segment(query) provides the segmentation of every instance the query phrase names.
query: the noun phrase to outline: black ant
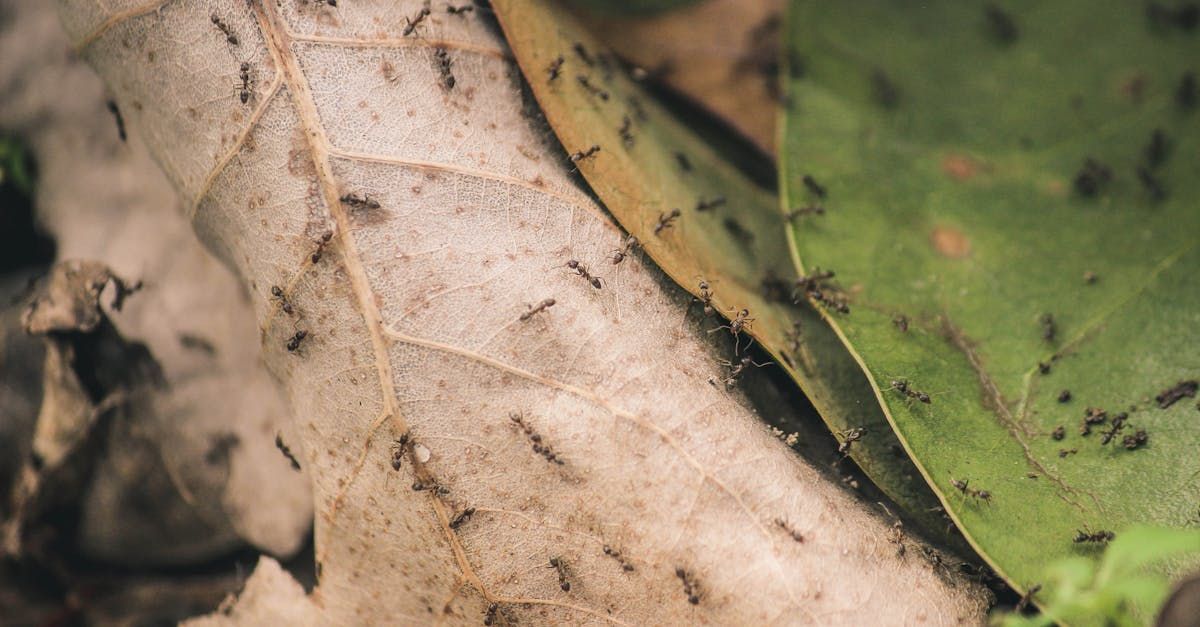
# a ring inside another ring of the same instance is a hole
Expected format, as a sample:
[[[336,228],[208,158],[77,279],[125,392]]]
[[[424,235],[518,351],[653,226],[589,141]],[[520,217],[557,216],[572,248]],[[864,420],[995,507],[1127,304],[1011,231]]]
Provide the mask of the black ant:
[[[1071,400],[1072,396],[1071,392],[1067,389],[1063,389],[1057,396],[1057,402],[1062,403],[1067,403]]]
[[[733,388],[745,370],[751,366],[759,367],[759,368],[771,365],[771,362],[763,363],[757,363],[748,355],[742,357],[736,364],[725,360],[719,360],[720,363],[730,369],[728,376],[723,380],[727,388]]]
[[[578,167],[578,163],[586,159],[593,158],[595,154],[599,152],[602,148],[598,145],[593,145],[585,151],[578,151],[570,155],[569,160],[576,165],[576,170]]]
[[[250,76],[250,71],[251,65],[247,62],[242,62],[240,66],[239,77],[242,83],[236,87],[241,103],[247,104],[252,94],[252,89],[253,81]]]
[[[818,215],[823,216],[826,211],[824,207],[818,204],[810,205],[793,209],[786,214],[786,218],[789,222],[793,222],[800,217],[810,215]]]
[[[470,520],[470,519],[476,511],[474,507],[467,507],[453,518],[449,523],[449,527],[452,529],[456,529]]]
[[[440,47],[436,49],[434,54],[437,61],[443,85],[447,90],[453,89],[456,84],[456,79],[451,71],[452,61],[447,50]]]
[[[795,290],[792,297],[796,303],[800,303],[798,295],[802,293],[809,298],[822,304],[840,313],[849,313],[849,307],[842,299],[833,297],[825,292],[830,289],[825,283],[836,275],[831,271],[822,271],[817,267],[812,274],[799,277],[795,282]]]
[[[451,15],[463,16],[474,11],[474,5],[466,5],[458,6],[448,5],[446,8],[447,13]]]
[[[748,246],[752,245],[755,239],[754,234],[743,226],[735,218],[728,217],[723,220],[723,225],[730,236],[737,240],[743,245]]]
[[[340,197],[339,201],[355,209],[380,209],[380,204],[367,195],[359,196],[355,194],[346,194]]]
[[[610,97],[608,92],[598,87],[594,86],[586,75],[578,75],[577,78],[578,83],[590,94],[599,98],[604,101],[608,101]]]
[[[633,235],[628,235],[624,240],[621,248],[613,250],[610,258],[614,265],[621,263],[625,257],[632,253],[635,248],[639,246],[639,240]]]
[[[413,33],[419,25],[423,22],[425,18],[429,16],[431,12],[428,7],[424,7],[412,18],[405,17],[406,25],[404,29],[403,28],[402,36],[407,36]]]
[[[575,271],[578,275],[583,277],[596,289],[601,289],[603,286],[603,282],[601,278],[591,275],[585,265],[574,259],[572,259],[567,262],[567,267]]]
[[[735,339],[735,354],[739,351],[740,335],[744,330],[745,332],[755,319],[749,315],[750,313],[748,309],[741,309],[731,321],[726,325],[722,325],[714,329],[709,330],[708,333],[713,333],[723,329],[728,329]]]
[[[1042,584],[1037,584],[1030,587],[1020,598],[1014,609],[1015,613],[1020,614],[1027,608],[1032,601],[1034,597],[1042,588]]]
[[[1115,532],[1104,530],[1093,532],[1086,528],[1078,530],[1072,541],[1076,543],[1106,543],[1115,539]]]
[[[301,470],[301,465],[288,446],[284,444],[281,434],[277,433],[275,440],[275,445],[280,452],[287,458],[294,470],[299,471]]]
[[[804,185],[809,192],[818,198],[823,199],[827,196],[827,190],[821,185],[810,175],[805,174],[802,179]]]
[[[568,578],[568,570],[565,560],[560,556],[558,557],[554,557],[549,560],[550,567],[555,569],[559,578],[560,588],[565,592],[569,592],[571,587]]]
[[[1109,428],[1102,432],[1101,444],[1106,445],[1111,441],[1124,429],[1128,414],[1123,411],[1114,416]]]
[[[689,603],[695,605],[699,604],[700,600],[700,592],[699,587],[692,573],[681,567],[677,567],[675,571],[676,576],[681,580],[685,594]]]
[[[546,67],[546,71],[548,75],[548,82],[553,82],[560,76],[562,67],[565,61],[564,56],[560,55]]]
[[[493,602],[488,605],[483,622],[484,627],[489,627],[494,624],[499,608],[499,604]]]
[[[1085,436],[1090,434],[1092,426],[1104,423],[1108,417],[1107,412],[1103,409],[1095,407],[1087,407],[1085,410],[1085,415],[1081,423],[1080,434]]]
[[[273,285],[270,290],[273,298],[279,301],[281,310],[291,316],[294,312],[294,307],[287,298],[283,290],[278,286]]]
[[[838,452],[844,458],[848,456],[854,442],[859,442],[867,432],[866,427],[856,427],[838,432],[838,435],[842,436],[842,440],[839,445]]]
[[[317,241],[317,249],[312,253],[311,258],[312,263],[315,264],[319,262],[323,256],[324,250],[330,241],[333,235],[332,231],[328,230],[327,229]]]
[[[623,571],[627,572],[631,572],[635,570],[634,565],[626,561],[621,552],[606,544],[603,547],[603,553],[618,561],[621,565]]]
[[[235,46],[239,44],[239,40],[230,27],[214,12],[211,16],[211,21],[226,37],[228,43]]]
[[[774,521],[775,525],[790,535],[795,542],[804,543],[804,537],[802,533],[792,527],[792,525],[782,518],[776,518]]]
[[[410,438],[410,434],[406,432],[399,438],[394,441],[391,448],[391,465],[394,471],[399,471],[402,466],[403,457],[407,453]]]
[[[633,147],[635,139],[631,131],[632,121],[628,115],[623,115],[622,124],[618,131],[620,137],[621,137],[623,145],[627,148]]]
[[[695,210],[698,212],[703,212],[720,207],[726,204],[726,198],[723,196],[717,196],[710,200],[706,200],[702,198],[698,201]]]
[[[659,235],[664,230],[673,226],[674,221],[680,217],[681,212],[677,207],[668,212],[660,212],[658,220],[654,229],[654,234]]]
[[[110,99],[106,101],[106,107],[113,116],[117,127],[119,139],[123,142],[127,141],[127,134],[123,117],[116,102]]]
[[[528,310],[522,314],[519,319],[523,322],[527,321],[537,314],[556,304],[555,298],[546,298],[536,305],[532,305],[528,306]]]
[[[891,381],[891,388],[911,398],[916,399],[925,404],[931,404],[931,398],[927,393],[916,390],[912,388],[907,380],[903,379],[896,379]]]
[[[1122,446],[1128,450],[1134,450],[1144,445],[1148,440],[1148,433],[1143,429],[1138,429],[1133,435],[1125,436],[1122,440]]]
[[[412,488],[415,491],[430,491],[439,496],[445,496],[451,493],[449,489],[441,485],[437,481],[432,480],[427,483],[419,480],[413,483]]]
[[[704,316],[707,317],[715,313],[715,308],[712,303],[713,292],[710,289],[709,283],[705,280],[701,280],[698,285],[700,293],[699,297],[693,297],[692,302],[693,304],[698,302],[702,304]]]
[[[579,42],[575,42],[573,45],[573,50],[587,66],[592,67],[594,66],[594,61],[583,44]]]
[[[308,336],[308,331],[304,330],[297,330],[294,334],[286,343],[286,347],[289,352],[295,352],[299,349],[301,342]]]
[[[968,496],[991,504],[992,494],[986,490],[982,490],[974,489],[969,487],[969,480],[960,480],[951,478],[951,483],[953,487],[961,492],[964,496]]]
[[[1092,158],[1087,158],[1082,166],[1073,179],[1074,188],[1079,195],[1086,197],[1094,197],[1101,191],[1101,187],[1111,181],[1113,175],[1111,169],[1107,166]]]

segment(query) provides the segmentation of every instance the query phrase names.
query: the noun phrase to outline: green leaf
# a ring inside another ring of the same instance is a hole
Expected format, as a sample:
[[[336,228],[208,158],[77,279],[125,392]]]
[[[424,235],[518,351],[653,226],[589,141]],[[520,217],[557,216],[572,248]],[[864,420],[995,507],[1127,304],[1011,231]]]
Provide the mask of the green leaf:
[[[791,208],[815,201],[802,179],[808,174],[828,190],[825,219],[801,224],[791,232],[800,268],[833,268],[839,281],[823,291],[848,298],[851,313],[828,315],[867,372],[896,432],[969,539],[1019,591],[1040,580],[1048,564],[1069,556],[1096,557],[1099,546],[1072,542],[1079,529],[1097,532],[1143,523],[1182,527],[1194,518],[1200,498],[1200,421],[1195,398],[1185,397],[1164,409],[1154,398],[1179,383],[1200,378],[1200,249],[1200,175],[1196,158],[1200,128],[1193,95],[1180,95],[1182,78],[1200,59],[1200,39],[1171,21],[1123,0],[1006,3],[1002,14],[973,3],[942,1],[829,3],[794,1],[788,24],[792,58],[804,59],[805,74],[791,82],[782,158],[784,196]],[[1108,418],[1085,437],[1080,432],[1086,407],[1104,408]],[[1100,440],[1118,412],[1129,412],[1126,428],[1107,446]],[[1149,439],[1130,451],[1120,442],[1143,428]],[[990,494],[989,502],[956,489],[953,479]],[[1139,180],[1139,166],[1164,190],[1162,199]],[[894,387],[893,380],[929,396],[928,405]],[[1167,150],[1147,149],[1156,128],[1166,140]],[[892,323],[898,315],[908,318],[908,333]],[[1061,424],[1065,439],[1051,437]]]
[[[934,534],[946,532],[942,519],[928,510],[938,505],[901,450],[861,372],[830,328],[809,307],[797,307],[790,300],[794,276],[776,196],[758,187],[647,96],[620,69],[618,63],[556,3],[542,1],[495,0],[493,5],[512,49],[546,117],[568,153],[584,154],[595,145],[600,150],[578,161],[577,168],[616,219],[637,238],[661,269],[680,285],[699,297],[701,279],[708,283],[716,310],[728,318],[744,308],[754,320],[746,332],[778,359],[782,368],[798,383],[835,433],[863,427],[866,435],[849,447],[850,453],[872,480]],[[691,309],[689,322],[713,330],[724,322],[715,317],[703,317],[699,304]],[[661,218],[677,208],[681,213],[667,228],[657,229]],[[620,268],[604,263],[602,274],[617,275]],[[725,199],[717,206],[701,210],[700,204]]]

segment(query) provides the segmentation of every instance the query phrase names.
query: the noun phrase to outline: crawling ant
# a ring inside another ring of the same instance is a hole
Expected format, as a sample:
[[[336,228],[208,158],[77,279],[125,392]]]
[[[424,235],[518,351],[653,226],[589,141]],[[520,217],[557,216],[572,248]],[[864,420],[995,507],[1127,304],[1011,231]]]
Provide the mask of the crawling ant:
[[[317,241],[317,249],[311,254],[311,262],[314,264],[318,263],[321,259],[323,255],[325,247],[327,246],[331,239],[333,234],[331,230],[326,230]]]
[[[1078,450],[1073,448],[1071,449],[1059,449],[1058,454],[1058,458],[1064,459],[1070,455],[1077,454]]]
[[[456,79],[451,71],[452,61],[447,50],[440,47],[436,49],[434,54],[437,61],[440,74],[443,86],[448,90],[453,89],[456,84]]]
[[[754,234],[743,226],[735,218],[728,217],[723,220],[723,225],[728,233],[735,239],[743,245],[748,246],[752,245],[755,239]]]
[[[838,432],[838,433],[843,438],[837,450],[844,458],[848,456],[851,450],[853,443],[860,441],[867,432],[866,427],[856,427]]]
[[[681,152],[674,152],[674,155],[681,170],[685,172],[691,172],[693,168],[691,162],[685,154]]]
[[[1090,434],[1092,426],[1104,423],[1108,417],[1107,412],[1101,408],[1091,407],[1085,408],[1085,414],[1080,426],[1080,434],[1085,436]]]
[[[127,135],[124,120],[116,102],[110,99],[106,101],[106,107],[113,116],[115,120],[118,132],[119,139],[123,142],[127,141]]]
[[[698,201],[695,210],[698,212],[703,212],[720,207],[726,204],[726,198],[723,196],[717,196],[708,201],[702,198]]]
[[[483,622],[486,627],[490,627],[495,621],[496,616],[499,609],[499,604],[494,602],[488,605]]]
[[[561,589],[565,592],[569,592],[571,587],[568,578],[568,569],[565,560],[561,556],[555,557],[549,559],[550,567],[556,569]]]
[[[1093,532],[1086,528],[1078,530],[1073,539],[1074,543],[1106,543],[1115,539],[1115,532],[1104,530]]]
[[[1059,441],[1063,440],[1065,436],[1065,426],[1059,425],[1052,431],[1051,436],[1054,440]]]
[[[891,388],[909,397],[926,404],[931,404],[931,398],[927,393],[913,389],[910,384],[906,379],[896,379],[891,381]]]
[[[294,353],[299,349],[301,342],[308,336],[308,331],[304,330],[297,330],[291,338],[289,338],[285,345],[287,350]]]
[[[239,76],[241,83],[235,88],[239,95],[240,100],[242,104],[247,104],[251,96],[253,81],[250,76],[250,71],[251,65],[247,62],[242,62],[239,71]]]
[[[546,298],[536,305],[532,305],[528,306],[528,310],[522,314],[519,319],[523,322],[527,321],[540,312],[545,311],[550,307],[556,304],[555,298]]]
[[[795,289],[793,293],[793,299],[798,305],[800,293],[841,313],[849,313],[849,307],[843,300],[834,298],[826,294],[825,290],[830,288],[824,284],[830,279],[834,277],[835,273],[831,271],[822,271],[816,267],[813,273],[799,277],[795,282]]]
[[[452,529],[456,529],[470,520],[470,519],[476,511],[474,507],[467,507],[453,518],[449,523],[449,527]]]
[[[639,246],[639,241],[635,236],[631,234],[624,239],[621,248],[613,250],[610,258],[614,265],[621,263],[625,257],[632,253],[635,248]]]
[[[909,326],[909,321],[906,315],[898,314],[893,317],[892,321],[895,327],[903,333],[907,333]]]
[[[964,496],[968,496],[991,504],[992,494],[986,490],[980,490],[969,487],[969,480],[960,480],[951,478],[951,483],[954,488],[960,491]]]
[[[1111,441],[1124,429],[1128,414],[1123,411],[1114,416],[1109,428],[1102,432],[1101,444],[1106,445]]]
[[[299,471],[301,470],[301,465],[288,446],[285,445],[282,439],[282,435],[278,432],[275,439],[275,446],[288,460],[294,470]]]
[[[1057,327],[1053,315],[1049,313],[1046,313],[1041,316],[1039,320],[1042,327],[1042,338],[1044,341],[1052,343],[1056,337]]]
[[[631,148],[635,142],[635,138],[631,131],[632,121],[628,115],[623,115],[622,124],[618,129],[618,133],[622,140],[622,144],[627,148]]]
[[[813,204],[793,209],[786,214],[786,219],[790,222],[794,222],[797,218],[810,215],[814,215],[823,216],[826,211],[824,207],[818,204]]]
[[[725,360],[719,360],[720,363],[730,369],[728,376],[723,380],[727,388],[733,388],[745,370],[751,366],[759,367],[759,368],[772,365],[770,362],[764,363],[757,363],[748,355],[742,357],[736,364]]]
[[[287,298],[283,290],[278,286],[273,285],[270,290],[273,298],[279,301],[281,310],[291,316],[294,312],[294,307]]]
[[[391,465],[394,471],[399,471],[402,466],[403,457],[408,449],[410,434],[406,432],[399,438],[394,441],[391,448]]]
[[[1014,609],[1015,613],[1020,614],[1027,608],[1032,601],[1034,597],[1042,588],[1042,584],[1037,584],[1030,587],[1020,598]]]
[[[579,42],[575,42],[573,45],[573,50],[587,66],[594,67],[594,61],[583,44]]]
[[[1143,429],[1138,429],[1133,435],[1125,436],[1122,440],[1123,447],[1128,450],[1134,450],[1144,445],[1148,440],[1148,433]]]
[[[715,309],[712,303],[713,294],[707,281],[701,280],[698,285],[700,293],[699,297],[693,297],[692,302],[693,304],[698,302],[702,304],[704,316],[707,317],[715,313]]]
[[[340,197],[340,202],[348,205],[354,209],[380,209],[380,204],[368,195],[360,196],[348,193]]]
[[[827,196],[827,190],[814,179],[811,175],[805,174],[802,179],[804,185],[809,192],[818,198],[823,199]]]
[[[672,227],[675,220],[679,218],[682,212],[677,208],[673,208],[670,212],[660,212],[658,220],[654,229],[654,234],[658,235],[665,229]]]
[[[585,265],[574,259],[572,259],[567,262],[567,267],[575,271],[578,275],[583,277],[596,289],[601,289],[603,286],[603,282],[601,278],[591,275]]]
[[[235,46],[239,44],[239,40],[230,27],[214,12],[211,16],[211,21],[226,37],[228,43]]]
[[[448,5],[446,8],[447,13],[451,15],[464,16],[473,11],[475,7],[472,5],[464,5],[460,6]]]
[[[676,576],[681,580],[685,594],[689,603],[693,605],[699,604],[700,600],[700,590],[693,574],[681,567],[677,567],[675,571]]]
[[[419,480],[413,483],[412,488],[415,491],[430,491],[439,496],[445,496],[451,493],[449,489],[441,485],[436,481],[431,480],[427,483]]]
[[[576,165],[576,170],[578,167],[578,163],[586,159],[593,158],[595,154],[599,152],[601,149],[599,145],[593,145],[585,151],[578,151],[570,155],[569,160]]]
[[[406,25],[402,32],[402,36],[408,36],[413,33],[420,24],[430,15],[431,11],[428,7],[424,7],[412,18],[405,17]]]
[[[603,101],[608,101],[610,97],[608,92],[592,84],[587,75],[578,75],[577,78],[578,83],[590,94],[599,98]]]
[[[1074,188],[1079,195],[1090,198],[1095,196],[1100,192],[1102,187],[1112,179],[1112,172],[1110,168],[1097,160],[1089,157],[1085,161],[1082,167],[1076,174],[1073,180]]]
[[[1066,403],[1070,401],[1072,397],[1071,391],[1064,389],[1058,394],[1057,398],[1057,402],[1062,403]]]
[[[783,518],[776,518],[774,521],[775,525],[787,533],[792,539],[798,543],[804,543],[804,537],[802,533],[797,530]]]
[[[618,561],[621,565],[623,571],[627,572],[631,572],[635,570],[634,565],[626,561],[621,552],[606,544],[603,547],[603,553]]]
[[[714,329],[709,330],[708,333],[713,333],[723,329],[728,329],[735,339],[735,355],[738,351],[740,342],[740,335],[744,330],[745,332],[755,319],[749,315],[750,313],[748,309],[741,309],[731,321],[726,325],[722,325]]]
[[[546,71],[548,75],[548,82],[553,82],[560,76],[562,67],[565,61],[564,56],[560,55],[546,67]]]

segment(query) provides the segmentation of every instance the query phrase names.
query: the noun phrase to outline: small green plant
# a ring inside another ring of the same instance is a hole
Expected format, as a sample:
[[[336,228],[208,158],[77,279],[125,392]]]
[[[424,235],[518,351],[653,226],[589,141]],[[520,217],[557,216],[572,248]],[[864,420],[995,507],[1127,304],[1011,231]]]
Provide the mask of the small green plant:
[[[1165,577],[1145,572],[1149,566],[1200,556],[1200,530],[1189,530],[1140,526],[1118,534],[1099,561],[1082,556],[1066,558],[1053,563],[1047,570],[1046,577],[1051,597],[1037,598],[1044,611],[1037,616],[1024,616],[1011,612],[993,613],[993,623],[1008,627],[1045,627],[1058,623],[1076,625],[1142,625],[1150,622],[1154,611],[1162,605],[1169,591],[1170,583]]]

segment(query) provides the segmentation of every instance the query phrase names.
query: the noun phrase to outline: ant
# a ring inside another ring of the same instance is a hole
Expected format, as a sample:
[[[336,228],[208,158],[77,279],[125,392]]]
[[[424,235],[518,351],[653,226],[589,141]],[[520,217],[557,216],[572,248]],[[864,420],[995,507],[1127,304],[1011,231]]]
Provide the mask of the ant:
[[[331,230],[326,230],[322,235],[317,242],[317,249],[312,253],[311,258],[312,263],[315,264],[319,262],[323,255],[325,247],[327,246],[331,239],[333,234]]]
[[[622,140],[623,145],[629,148],[633,146],[635,142],[635,139],[631,131],[632,121],[628,115],[624,115],[622,121],[622,126],[617,130]]]
[[[1014,611],[1018,614],[1022,613],[1029,605],[1032,602],[1033,598],[1042,588],[1042,584],[1035,584],[1028,589],[1020,598],[1014,609]]]
[[[906,315],[898,314],[893,317],[892,321],[895,326],[899,330],[903,333],[907,333],[909,326],[909,321]]]
[[[308,331],[304,330],[298,330],[286,343],[286,347],[289,352],[295,352],[299,349],[301,342],[308,336]]]
[[[452,61],[447,50],[440,47],[435,50],[435,56],[441,76],[443,86],[448,90],[453,89],[456,84],[456,79],[451,71]]]
[[[590,94],[599,98],[604,101],[608,101],[610,97],[608,92],[593,85],[590,80],[586,75],[578,75],[577,78],[578,83]]]
[[[905,379],[896,379],[891,381],[891,387],[910,398],[914,398],[925,404],[931,404],[931,399],[928,394],[911,388],[909,382]]]
[[[658,235],[665,229],[672,227],[674,221],[680,217],[681,212],[677,207],[668,212],[664,213],[661,211],[653,234]]]
[[[470,519],[476,511],[474,507],[467,507],[453,518],[449,523],[449,527],[452,529],[456,529],[470,520]]]
[[[710,200],[706,200],[702,198],[698,201],[695,210],[698,212],[702,212],[720,207],[726,204],[726,198],[723,196],[717,196]]]
[[[685,569],[681,567],[677,567],[675,571],[676,576],[681,580],[685,594],[689,603],[695,605],[699,604],[700,600],[700,592],[699,587],[693,575]]]
[[[557,572],[561,589],[565,592],[569,592],[571,587],[568,578],[568,570],[565,560],[560,556],[550,558],[549,563],[551,568],[554,568]]]
[[[117,127],[119,139],[123,142],[127,141],[127,134],[123,117],[116,102],[110,99],[106,101],[106,107],[113,116]]]
[[[466,5],[458,6],[448,5],[446,8],[447,13],[451,15],[463,16],[474,11],[474,5]]]
[[[280,302],[280,309],[289,315],[294,314],[294,307],[287,298],[283,290],[278,286],[273,285],[271,288],[272,297]]]
[[[567,262],[567,267],[575,271],[578,275],[583,277],[596,289],[601,289],[603,286],[603,282],[601,278],[591,275],[585,265],[574,259],[572,259]]]
[[[727,388],[733,388],[745,370],[752,365],[761,368],[772,364],[769,362],[760,364],[756,362],[748,355],[742,357],[736,364],[725,360],[719,360],[719,363],[731,369],[728,376],[723,380]]]
[[[399,471],[402,465],[403,458],[408,448],[410,438],[410,434],[406,432],[399,438],[394,441],[391,450],[392,455],[391,460],[391,465],[394,471]]]
[[[537,314],[556,304],[555,298],[546,298],[536,305],[532,305],[528,306],[528,311],[524,312],[519,318],[522,322],[527,321]]]
[[[250,71],[251,65],[247,62],[242,62],[240,66],[239,75],[241,84],[235,87],[242,104],[247,104],[252,94],[253,79],[250,76]]]
[[[748,230],[732,217],[728,217],[723,220],[723,225],[732,238],[738,240],[742,245],[749,246],[753,244],[755,237],[753,233]]]
[[[1084,529],[1078,530],[1073,539],[1074,543],[1107,543],[1115,538],[1115,532],[1104,530],[1093,532],[1084,527]]]
[[[1134,450],[1141,447],[1143,445],[1148,441],[1148,433],[1143,429],[1138,429],[1133,435],[1125,436],[1122,441],[1122,446],[1128,450]]]
[[[570,155],[569,160],[576,165],[575,169],[578,169],[578,163],[586,159],[593,158],[595,154],[599,152],[601,149],[599,145],[593,145],[585,151],[578,151]]]
[[[708,333],[716,332],[722,329],[729,329],[735,340],[735,354],[739,351],[740,335],[743,331],[746,331],[755,318],[751,317],[748,309],[741,309],[729,323],[728,325],[722,325],[714,329],[709,330]]]
[[[553,82],[560,76],[562,67],[565,61],[564,56],[560,55],[546,67],[546,71],[548,75],[548,82]]]
[[[818,204],[810,205],[793,209],[786,214],[786,219],[790,222],[794,222],[796,218],[809,215],[824,215],[826,211],[824,207]]]
[[[804,537],[802,533],[792,527],[792,525],[782,518],[775,518],[774,521],[775,525],[790,535],[795,542],[804,543]]]
[[[804,185],[809,192],[818,198],[823,199],[827,196],[827,190],[821,185],[810,175],[805,174],[802,179]]]
[[[698,285],[700,296],[691,298],[693,304],[698,302],[703,305],[703,312],[705,317],[711,316],[716,310],[712,303],[713,292],[710,289],[709,283],[705,280],[701,280]]]
[[[843,439],[838,448],[838,452],[844,458],[848,456],[854,442],[860,441],[867,432],[866,427],[855,427],[850,429],[837,432]]]
[[[614,265],[621,263],[625,257],[632,253],[635,248],[639,246],[639,240],[632,234],[627,236],[623,242],[622,247],[618,249],[614,249],[610,257]]]
[[[496,616],[499,609],[499,604],[493,602],[488,605],[484,619],[482,624],[486,627],[490,627],[495,621]]]
[[[990,504],[992,497],[989,491],[974,489],[969,487],[969,480],[960,480],[951,478],[951,483],[953,487],[961,492],[965,496],[969,496],[977,500],[981,500]]]
[[[594,61],[583,44],[579,42],[575,42],[573,45],[573,50],[587,66],[594,67]]]
[[[802,292],[809,298],[822,304],[840,313],[849,313],[849,307],[842,299],[829,296],[825,291],[828,287],[824,283],[836,275],[833,271],[822,271],[817,267],[812,274],[800,277],[796,280],[793,295],[794,302],[799,303],[798,294]]]
[[[380,204],[367,195],[359,196],[355,194],[346,194],[340,197],[339,201],[356,209],[380,209]]]
[[[1128,417],[1128,413],[1122,412],[1114,416],[1109,429],[1102,432],[1101,444],[1106,445],[1116,437],[1125,427],[1125,422]]]
[[[289,461],[294,470],[300,471],[301,467],[297,459],[291,451],[289,447],[284,444],[281,433],[277,433],[275,440],[275,445],[277,448]]]
[[[627,562],[620,551],[606,544],[603,547],[603,553],[618,561],[621,565],[623,571],[627,572],[631,572],[635,570],[634,565]]]
[[[431,12],[429,7],[424,7],[418,11],[414,18],[405,17],[406,25],[404,29],[403,28],[402,36],[407,36],[413,33],[419,25],[423,22],[425,18],[429,16]]]
[[[444,496],[450,493],[449,489],[440,485],[437,481],[433,480],[427,483],[419,480],[413,483],[412,488],[415,491],[423,491],[428,490],[433,491],[435,495]]]
[[[211,16],[211,21],[226,37],[228,43],[235,46],[239,44],[239,40],[230,27],[214,12]]]

